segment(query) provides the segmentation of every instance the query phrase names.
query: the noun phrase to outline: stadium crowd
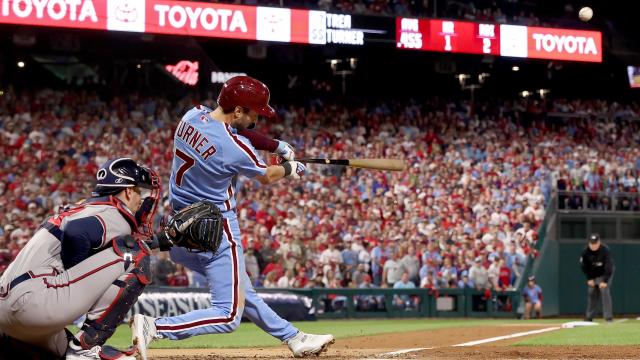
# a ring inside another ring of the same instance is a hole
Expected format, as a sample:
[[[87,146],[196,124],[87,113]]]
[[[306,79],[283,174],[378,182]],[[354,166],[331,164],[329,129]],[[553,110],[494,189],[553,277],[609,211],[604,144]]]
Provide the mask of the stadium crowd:
[[[477,103],[473,110],[466,101],[423,100],[345,106],[314,101],[312,105],[279,107],[279,121],[259,123],[259,130],[293,144],[299,157],[382,157],[406,159],[409,169],[403,172],[383,172],[311,165],[302,181],[282,181],[266,187],[246,178],[239,178],[238,206],[247,270],[257,287],[393,287],[511,289],[522,272],[528,258],[537,255],[533,248],[553,189],[637,193],[640,186],[640,130],[636,121],[638,104],[624,105],[602,101],[536,100],[530,99]],[[94,93],[46,90],[22,93],[6,90],[0,101],[0,272],[7,266],[47,216],[90,194],[97,167],[110,157],[129,156],[158,170],[164,182],[165,195],[158,218],[170,212],[166,192],[171,162],[173,129],[180,115],[199,102],[193,97],[175,102],[133,94],[104,100]],[[202,285],[203,280],[159,254],[155,259],[156,285]],[[201,103],[213,107],[213,99]]]

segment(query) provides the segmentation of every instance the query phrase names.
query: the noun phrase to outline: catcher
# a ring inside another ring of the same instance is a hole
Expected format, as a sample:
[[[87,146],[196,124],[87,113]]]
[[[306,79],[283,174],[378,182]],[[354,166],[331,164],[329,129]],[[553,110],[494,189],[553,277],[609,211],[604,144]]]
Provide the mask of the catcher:
[[[169,243],[183,237],[174,230],[198,229],[209,231],[206,226],[214,221],[192,219],[154,237],[152,231],[153,219],[161,192],[159,177],[150,169],[139,165],[130,158],[117,158],[106,162],[97,172],[97,182],[91,198],[80,204],[68,208],[45,221],[0,278],[0,358],[59,358],[64,355],[68,359],[134,359],[135,347],[122,351],[103,345],[114,332],[150,280],[150,251],[146,241],[153,239]],[[78,334],[72,335],[64,328],[86,313],[86,320]]]

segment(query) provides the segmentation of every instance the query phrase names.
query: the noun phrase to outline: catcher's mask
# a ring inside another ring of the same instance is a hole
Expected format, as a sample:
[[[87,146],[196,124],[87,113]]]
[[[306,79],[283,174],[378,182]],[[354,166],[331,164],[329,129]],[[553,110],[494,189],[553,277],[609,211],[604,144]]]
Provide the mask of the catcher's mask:
[[[137,185],[141,190],[142,203],[136,214],[136,220],[139,226],[139,232],[146,237],[151,237],[155,234],[153,229],[154,219],[156,213],[162,192],[160,179],[156,172],[149,168],[141,167],[148,173],[149,183],[141,183]]]
[[[135,215],[136,224],[138,228],[138,232],[143,235],[149,237],[153,236],[153,223],[158,204],[161,194],[161,184],[160,179],[156,172],[151,169],[136,163],[135,161],[129,158],[116,158],[108,161],[99,168],[96,174],[97,183],[91,195],[95,197],[102,196],[114,195],[127,188],[133,188],[138,190],[142,199],[142,203]]]

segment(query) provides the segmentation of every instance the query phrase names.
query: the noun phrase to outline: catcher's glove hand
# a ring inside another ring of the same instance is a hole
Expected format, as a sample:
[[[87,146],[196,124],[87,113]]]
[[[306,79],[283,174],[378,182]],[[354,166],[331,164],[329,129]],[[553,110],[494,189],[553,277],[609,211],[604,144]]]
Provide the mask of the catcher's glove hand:
[[[171,241],[172,245],[184,247],[192,250],[207,251],[215,253],[220,245],[222,234],[222,223],[223,219],[220,211],[216,205],[208,201],[201,201],[188,206],[176,213],[167,224],[163,228],[165,236]]]

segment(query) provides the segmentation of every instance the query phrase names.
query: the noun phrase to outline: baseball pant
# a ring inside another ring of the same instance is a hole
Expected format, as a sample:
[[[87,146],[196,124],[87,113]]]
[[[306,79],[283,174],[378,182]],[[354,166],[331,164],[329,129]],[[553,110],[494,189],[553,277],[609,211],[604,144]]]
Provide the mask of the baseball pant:
[[[117,255],[112,248],[108,248],[81,262],[64,272],[57,274],[50,268],[32,270],[31,279],[24,281],[11,290],[5,298],[0,298],[0,330],[13,338],[42,348],[61,356],[66,352],[68,341],[64,328],[85,313],[92,319],[99,318],[106,311],[121,289],[112,283],[125,280],[134,265],[130,265],[128,270],[124,268],[123,258]]]
[[[281,340],[285,340],[294,336],[298,331],[293,325],[276,314],[259,296],[253,287],[246,271],[238,221],[234,214],[229,214],[230,218],[225,217],[223,225],[224,229],[220,247],[215,254],[207,252],[190,252],[184,248],[176,247],[172,248],[171,255],[172,260],[185,266],[194,271],[205,275],[208,281],[211,295],[211,308],[195,310],[182,315],[155,319],[158,334],[165,338],[176,340],[204,334],[213,334],[233,332],[240,323],[243,313],[254,323],[264,331]]]
[[[588,300],[586,316],[587,319],[594,319],[597,315],[597,311],[601,299],[602,303],[602,309],[603,315],[605,319],[613,319],[612,310],[612,301],[610,293],[611,278],[606,288],[601,289],[597,286],[603,281],[602,277],[597,277],[599,278],[594,279],[595,287],[588,286]]]

